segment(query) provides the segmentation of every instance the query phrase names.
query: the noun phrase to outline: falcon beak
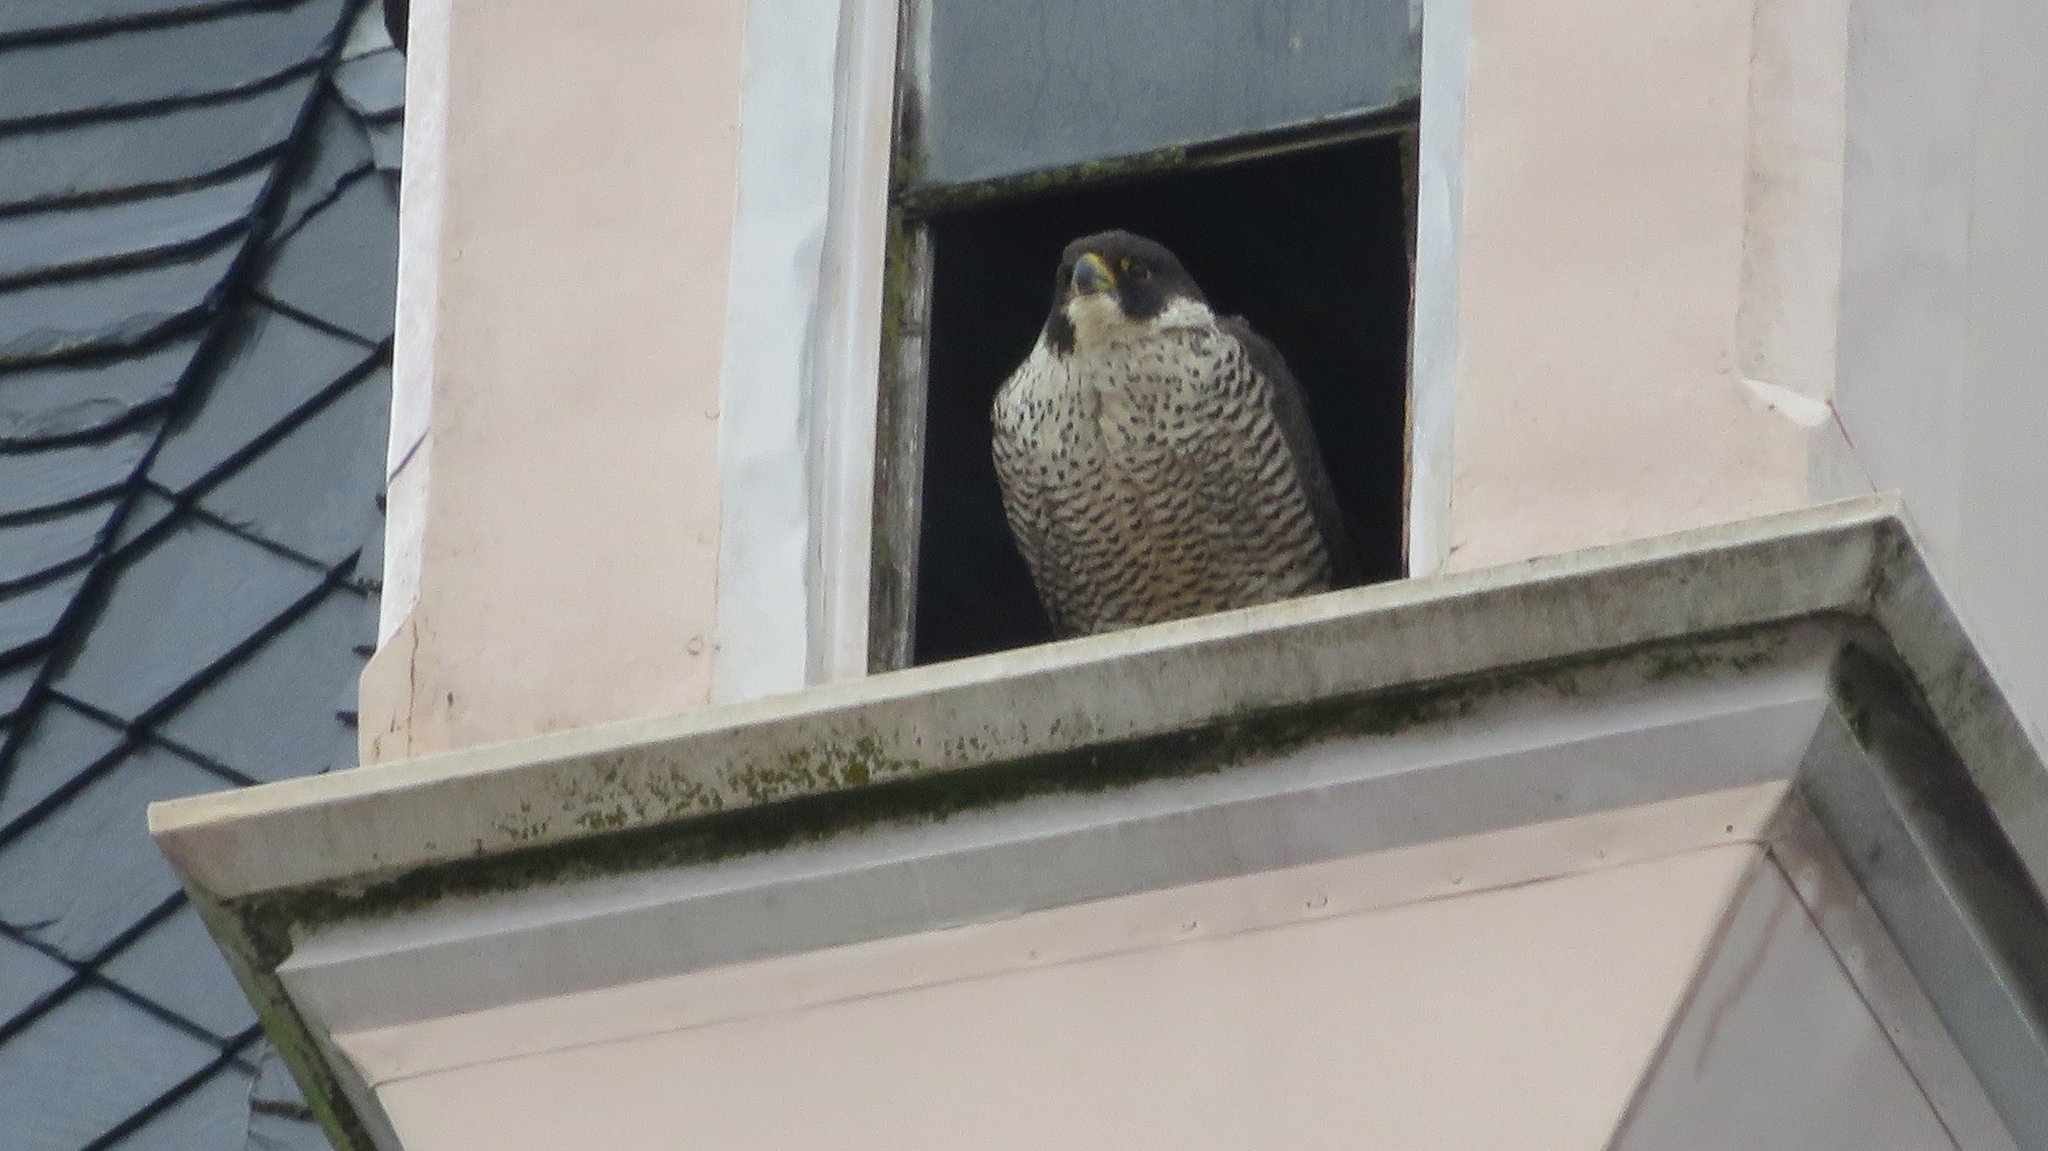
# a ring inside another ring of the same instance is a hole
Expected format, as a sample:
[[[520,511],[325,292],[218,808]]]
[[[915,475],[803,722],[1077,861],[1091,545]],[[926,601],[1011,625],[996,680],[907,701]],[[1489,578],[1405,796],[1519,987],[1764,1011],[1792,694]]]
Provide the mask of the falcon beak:
[[[1084,296],[1099,293],[1115,286],[1114,276],[1103,259],[1095,253],[1087,253],[1077,261],[1072,277],[1072,285],[1075,296]]]

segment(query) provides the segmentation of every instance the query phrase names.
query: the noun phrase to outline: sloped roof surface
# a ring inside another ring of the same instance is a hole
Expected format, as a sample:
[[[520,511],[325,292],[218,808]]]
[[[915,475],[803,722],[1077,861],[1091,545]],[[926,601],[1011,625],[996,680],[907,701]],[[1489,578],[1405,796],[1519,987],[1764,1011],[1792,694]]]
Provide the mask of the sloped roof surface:
[[[373,636],[396,253],[396,182],[404,68],[375,5],[352,0],[0,0],[0,1107],[12,1151],[324,1147],[286,1075],[262,1045],[254,1017],[144,830],[145,803],[354,763],[354,683]]]

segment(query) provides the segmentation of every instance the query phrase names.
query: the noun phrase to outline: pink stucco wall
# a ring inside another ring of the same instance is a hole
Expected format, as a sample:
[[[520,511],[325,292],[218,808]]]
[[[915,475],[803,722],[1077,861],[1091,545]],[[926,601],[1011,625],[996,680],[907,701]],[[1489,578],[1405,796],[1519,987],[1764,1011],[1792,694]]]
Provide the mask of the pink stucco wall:
[[[362,707],[363,757],[370,762],[701,705],[708,695],[718,533],[717,401],[737,152],[742,0],[597,0],[569,5],[537,0],[447,0],[421,4],[412,75],[438,85],[440,125],[420,124],[428,155],[409,157],[408,225],[431,209],[431,249],[407,251],[406,286],[429,282],[433,293],[404,303],[434,313],[400,334],[398,411],[418,421],[395,460],[391,554],[413,567],[392,582],[395,596],[416,594],[364,674]]]

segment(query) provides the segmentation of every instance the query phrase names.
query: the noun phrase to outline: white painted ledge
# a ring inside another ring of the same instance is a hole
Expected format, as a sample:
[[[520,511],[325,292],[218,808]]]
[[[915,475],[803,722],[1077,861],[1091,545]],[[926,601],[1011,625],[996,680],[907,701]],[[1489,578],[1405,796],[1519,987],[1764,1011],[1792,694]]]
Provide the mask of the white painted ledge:
[[[677,1021],[670,1007],[597,1010],[607,998],[847,948],[1307,868],[1354,868],[1358,901],[1426,900],[1444,882],[1509,883],[1734,839],[1814,861],[1791,882],[1860,891],[1872,911],[1839,929],[1883,977],[1894,1022],[1928,1037],[1914,1072],[1949,1127],[2048,1139],[2048,1055],[2029,1006],[2048,1000],[2048,919],[2039,896],[2048,865],[2048,774],[1926,570],[1893,501],[1871,498],[1660,539],[1429,580],[1412,581],[922,669],[669,719],[622,724],[154,806],[151,824],[342,1146],[397,1148],[385,1090],[515,1053],[490,1047],[509,1035],[553,1051],[631,1038],[617,1029]]]

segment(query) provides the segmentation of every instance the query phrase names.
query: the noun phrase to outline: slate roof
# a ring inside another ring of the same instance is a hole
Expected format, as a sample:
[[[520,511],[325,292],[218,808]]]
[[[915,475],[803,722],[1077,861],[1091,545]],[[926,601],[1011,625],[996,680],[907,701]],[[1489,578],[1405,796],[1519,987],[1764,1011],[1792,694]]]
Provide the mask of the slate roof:
[[[356,0],[0,0],[0,1107],[9,1151],[324,1147],[224,966],[144,830],[146,802],[353,764],[355,678],[374,638],[396,252],[396,195],[403,71],[376,4]]]

